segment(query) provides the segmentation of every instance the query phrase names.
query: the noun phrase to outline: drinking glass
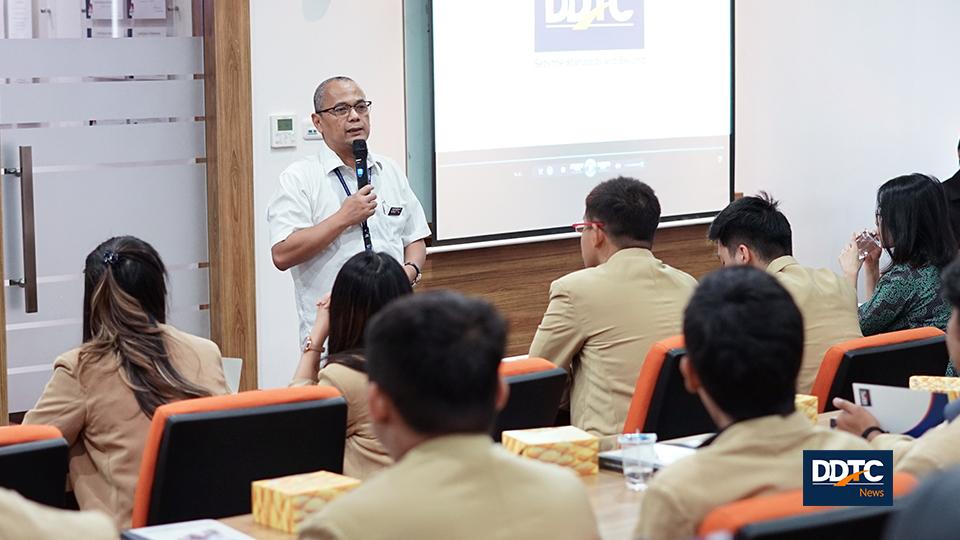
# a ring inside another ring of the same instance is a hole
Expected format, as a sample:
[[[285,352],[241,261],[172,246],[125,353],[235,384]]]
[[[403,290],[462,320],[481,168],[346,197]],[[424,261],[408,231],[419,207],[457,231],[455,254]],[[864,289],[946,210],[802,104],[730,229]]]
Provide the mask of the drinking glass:
[[[652,477],[657,459],[655,445],[657,438],[656,433],[631,433],[618,436],[619,445],[621,449],[622,467],[627,489],[635,491],[642,491],[646,489],[648,481]]]

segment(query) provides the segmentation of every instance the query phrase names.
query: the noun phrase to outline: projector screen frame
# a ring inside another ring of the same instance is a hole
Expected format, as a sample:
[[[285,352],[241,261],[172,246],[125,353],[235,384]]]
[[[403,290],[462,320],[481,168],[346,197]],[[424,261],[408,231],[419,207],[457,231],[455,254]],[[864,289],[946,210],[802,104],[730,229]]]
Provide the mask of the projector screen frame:
[[[569,226],[564,226],[437,240],[437,183],[435,85],[433,13],[433,0],[424,0],[427,10],[428,45],[429,97],[430,120],[429,125],[429,137],[431,189],[432,238],[429,243],[431,252],[441,252],[556,240],[577,236]],[[730,0],[730,6],[730,76],[729,137],[728,204],[735,199],[735,113],[736,107],[735,80],[736,76],[735,51],[736,34],[735,14],[736,0]],[[667,216],[661,216],[658,228],[674,227],[709,223],[723,208],[715,210]]]

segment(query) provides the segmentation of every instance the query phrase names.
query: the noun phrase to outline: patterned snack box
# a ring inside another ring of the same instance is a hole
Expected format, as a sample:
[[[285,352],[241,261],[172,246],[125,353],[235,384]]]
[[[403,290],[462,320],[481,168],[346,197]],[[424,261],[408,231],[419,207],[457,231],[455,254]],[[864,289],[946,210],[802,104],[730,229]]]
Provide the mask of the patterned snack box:
[[[803,394],[796,394],[795,401],[796,409],[804,413],[808,418],[812,424],[816,425],[818,421],[818,399],[816,396]]]
[[[909,388],[913,390],[922,390],[931,392],[947,394],[948,400],[952,401],[960,397],[960,378],[952,377],[930,376],[919,376],[915,375],[910,377],[909,382]]]
[[[591,434],[572,426],[503,431],[502,444],[509,452],[526,457],[571,468],[582,476],[596,474],[598,470],[599,439]]]
[[[360,486],[360,480],[325,471],[319,471],[271,479],[261,480],[252,482],[252,511],[254,522],[290,533],[296,533],[299,526],[306,517],[318,511],[328,502],[341,494]]]

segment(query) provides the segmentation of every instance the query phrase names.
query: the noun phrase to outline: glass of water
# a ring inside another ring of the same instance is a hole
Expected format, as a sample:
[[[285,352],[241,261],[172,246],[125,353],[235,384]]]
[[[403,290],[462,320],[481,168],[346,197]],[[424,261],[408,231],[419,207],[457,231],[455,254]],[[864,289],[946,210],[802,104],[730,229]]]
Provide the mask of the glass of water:
[[[655,445],[657,438],[656,433],[631,433],[618,436],[618,440],[621,451],[623,473],[627,489],[635,491],[642,491],[646,489],[647,483],[652,476],[657,459]]]

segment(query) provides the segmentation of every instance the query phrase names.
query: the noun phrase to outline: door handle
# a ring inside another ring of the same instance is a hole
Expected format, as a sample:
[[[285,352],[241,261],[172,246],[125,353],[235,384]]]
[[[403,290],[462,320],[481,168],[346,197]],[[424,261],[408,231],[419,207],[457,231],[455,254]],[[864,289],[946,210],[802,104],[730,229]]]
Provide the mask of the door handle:
[[[32,146],[19,146],[20,169],[3,169],[3,173],[19,177],[21,181],[21,213],[22,221],[24,278],[11,280],[10,285],[22,287],[25,292],[25,313],[34,313],[38,312],[37,289],[36,244],[35,230]]]

